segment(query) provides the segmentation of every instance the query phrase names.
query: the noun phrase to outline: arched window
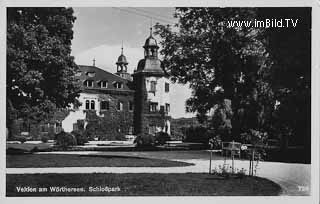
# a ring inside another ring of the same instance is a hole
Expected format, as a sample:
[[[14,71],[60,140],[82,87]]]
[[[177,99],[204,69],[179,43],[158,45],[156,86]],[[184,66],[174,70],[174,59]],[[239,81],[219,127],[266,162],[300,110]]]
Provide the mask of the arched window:
[[[94,100],[91,100],[91,109],[94,110],[95,108],[95,104]]]
[[[90,106],[89,101],[90,100],[86,100],[85,107],[86,110],[90,109],[89,104]]]

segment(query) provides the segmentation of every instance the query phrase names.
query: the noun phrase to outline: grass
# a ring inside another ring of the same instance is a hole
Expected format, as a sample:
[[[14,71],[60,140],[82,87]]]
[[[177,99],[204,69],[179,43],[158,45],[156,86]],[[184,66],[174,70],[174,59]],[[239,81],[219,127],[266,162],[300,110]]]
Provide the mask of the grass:
[[[213,175],[201,173],[171,174],[149,174],[145,173],[133,174],[128,173],[126,174],[34,174],[30,175],[16,174],[8,174],[6,177],[7,182],[6,187],[6,195],[9,196],[201,196],[272,196],[279,195],[281,191],[281,187],[273,182],[266,179],[255,177],[249,177],[224,179],[218,178]],[[49,187],[57,187],[78,188],[82,188],[83,192],[51,192]],[[107,187],[118,190],[114,192],[98,191],[92,192],[88,191],[90,187]],[[37,192],[17,192],[16,187],[31,187],[36,188]],[[48,192],[38,192],[39,187],[48,189]]]
[[[6,144],[7,149],[10,148],[23,150],[28,151],[30,151],[36,147],[37,148],[39,149],[37,150],[44,150],[52,148],[52,144],[54,143],[42,143],[36,144],[24,143],[22,144]]]
[[[187,166],[194,165],[194,164],[183,162],[164,160],[166,159],[147,158],[130,156],[120,155],[81,155],[59,154],[19,154],[15,155],[6,155],[6,168],[34,168],[57,167],[164,167]]]

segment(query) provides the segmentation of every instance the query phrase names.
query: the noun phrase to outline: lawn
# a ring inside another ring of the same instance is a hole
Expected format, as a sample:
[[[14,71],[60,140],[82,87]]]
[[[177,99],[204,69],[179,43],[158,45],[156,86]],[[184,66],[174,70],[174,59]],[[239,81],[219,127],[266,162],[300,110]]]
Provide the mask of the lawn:
[[[170,174],[149,174],[145,173],[133,174],[128,173],[126,174],[34,174],[30,175],[14,174],[8,174],[6,177],[7,182],[6,187],[6,195],[9,196],[201,196],[272,196],[279,195],[281,191],[280,186],[266,179],[255,177],[231,178],[227,179],[223,178],[218,178],[215,176],[202,173]],[[34,188],[34,192],[17,192],[17,187],[25,187]],[[50,187],[64,187],[65,192],[53,192]],[[46,188],[48,191],[39,192],[39,188]],[[74,188],[77,188],[76,192],[72,192]]]
[[[195,165],[193,164],[184,162],[172,161],[164,159],[148,158],[130,156],[120,155],[81,155],[59,154],[18,154],[14,155],[6,155],[6,168],[33,168],[56,167],[167,167],[186,166]]]

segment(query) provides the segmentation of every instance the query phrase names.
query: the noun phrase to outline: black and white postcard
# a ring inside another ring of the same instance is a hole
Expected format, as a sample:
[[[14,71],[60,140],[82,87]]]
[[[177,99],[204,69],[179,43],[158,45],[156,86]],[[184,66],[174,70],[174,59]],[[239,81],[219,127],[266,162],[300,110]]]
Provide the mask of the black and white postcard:
[[[319,1],[306,1],[302,3],[276,3],[244,1],[216,2],[189,1],[174,3],[168,1],[132,2],[89,2],[80,1],[34,2],[5,1],[1,10],[3,20],[1,50],[3,118],[1,126],[3,170],[1,176],[3,191],[2,199],[5,203],[18,202],[41,202],[64,198],[60,202],[86,201],[106,203],[128,198],[124,202],[138,202],[143,197],[147,203],[159,198],[178,202],[189,199],[196,203],[198,198],[209,203],[259,202],[268,200],[277,203],[319,203],[319,76],[319,17]]]

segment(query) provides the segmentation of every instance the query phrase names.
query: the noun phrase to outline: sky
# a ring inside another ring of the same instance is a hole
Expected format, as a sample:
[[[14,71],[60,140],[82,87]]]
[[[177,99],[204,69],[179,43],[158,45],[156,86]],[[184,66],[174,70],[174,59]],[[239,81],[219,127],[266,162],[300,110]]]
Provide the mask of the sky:
[[[124,49],[124,53],[129,63],[127,72],[132,73],[136,68],[138,61],[144,57],[144,51],[142,47],[146,39],[150,34],[150,26],[158,22],[162,24],[174,24],[177,20],[173,18],[174,8],[144,8],[140,7],[136,8],[132,7],[101,7],[97,8],[91,7],[74,7],[74,14],[77,18],[74,24],[74,38],[72,42],[72,54],[75,58],[75,62],[80,65],[92,65],[94,58],[96,66],[112,73],[116,72],[116,61],[121,52],[122,42]],[[177,84],[173,84],[170,89],[171,111],[172,118],[189,117],[193,117],[195,114],[185,112],[185,102],[191,95],[191,91],[187,85]]]

